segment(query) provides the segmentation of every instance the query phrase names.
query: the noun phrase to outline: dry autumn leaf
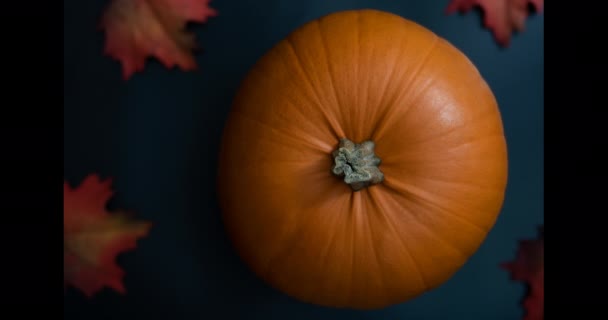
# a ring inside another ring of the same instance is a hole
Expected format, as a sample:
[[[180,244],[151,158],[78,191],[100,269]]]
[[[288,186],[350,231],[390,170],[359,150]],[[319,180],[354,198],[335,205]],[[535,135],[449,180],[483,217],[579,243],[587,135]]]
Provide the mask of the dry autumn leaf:
[[[72,188],[68,183],[64,181],[64,287],[71,286],[79,289],[86,295],[90,297],[103,288],[107,286],[121,293],[126,293],[122,280],[125,273],[116,263],[116,256],[135,247],[138,239],[147,235],[151,226],[149,222],[132,221],[124,212],[109,213],[106,208],[107,202],[113,194],[110,178],[102,181],[97,175],[92,174],[86,177],[77,188]]]
[[[186,30],[186,23],[191,22],[204,23],[211,17],[217,16],[217,11],[209,6],[210,0],[111,0],[110,5],[106,8],[101,20],[100,27],[106,32],[105,53],[121,62],[123,73],[123,79],[127,80],[136,72],[143,71],[146,58],[151,56],[155,57],[169,69],[176,65],[184,71],[190,71],[196,69],[197,65],[192,52],[197,48],[194,34]]]
[[[524,282],[528,285],[528,292],[523,304],[526,311],[524,320],[540,320],[544,319],[544,229],[542,225],[539,229],[539,235],[537,239],[520,241],[515,261],[504,263],[500,266],[511,273],[511,279]]]
[[[484,25],[493,32],[495,38],[498,44],[504,47],[508,46],[510,42],[511,34],[516,31],[521,33],[524,29],[526,19],[530,13],[529,6],[531,4],[536,12],[541,12],[543,8],[544,0],[451,0],[445,12],[449,14],[459,11],[463,13],[470,11],[473,7],[478,6],[484,11]]]

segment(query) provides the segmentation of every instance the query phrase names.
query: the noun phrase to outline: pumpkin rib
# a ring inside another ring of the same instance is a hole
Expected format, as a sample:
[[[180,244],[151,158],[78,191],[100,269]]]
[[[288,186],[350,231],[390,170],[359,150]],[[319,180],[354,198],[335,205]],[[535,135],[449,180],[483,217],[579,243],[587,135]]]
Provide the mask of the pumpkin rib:
[[[414,261],[412,256],[408,252],[409,249],[401,242],[403,242],[399,234],[390,224],[389,218],[387,216],[385,208],[380,203],[378,200],[379,195],[375,192],[379,189],[371,188],[367,190],[369,197],[368,197],[370,205],[375,208],[376,215],[381,222],[382,220],[384,224],[388,227],[391,234],[394,238],[397,238],[401,245],[401,249],[400,252],[407,257],[410,262],[410,266],[416,271],[419,276],[417,277],[420,283],[422,290],[426,290],[425,289],[427,285],[424,277],[421,271]],[[394,295],[391,293],[387,293],[390,298]],[[383,272],[380,273],[384,276]]]
[[[348,300],[351,304],[353,300],[354,290],[353,285],[357,283],[354,281],[355,273],[355,259],[356,255],[355,244],[356,235],[354,231],[356,223],[356,218],[353,214],[353,208],[354,194],[351,194],[349,200],[349,211],[351,224],[350,225],[351,232],[348,233],[351,235],[350,240],[350,267],[347,269],[351,271],[349,276],[350,280],[349,285],[347,292],[348,292],[348,297],[347,302]]]
[[[356,301],[354,301],[354,295],[357,291],[358,287],[356,286],[358,283],[355,279],[357,275],[357,254],[358,250],[357,246],[358,234],[356,233],[359,217],[356,210],[355,199],[360,195],[353,193],[350,198],[350,206],[349,210],[350,218],[351,240],[351,258],[350,279],[350,283],[354,284],[349,291],[349,301],[351,304]]]
[[[419,99],[423,98],[426,90],[431,86],[434,81],[433,79],[428,79],[421,89],[418,91],[414,97],[410,98],[411,100],[407,103],[408,107],[399,117],[392,115],[387,119],[396,118],[405,118],[409,113],[413,109],[415,109],[416,103]],[[378,121],[382,124],[380,127],[381,132],[373,132],[373,137],[374,141],[381,142],[386,133],[386,131],[391,129],[394,127],[393,124],[396,120],[390,121],[384,118]],[[392,105],[397,105],[396,102],[403,98],[402,96],[406,93],[400,93]],[[403,92],[407,92],[404,89]]]
[[[470,126],[470,122],[476,123],[486,119],[491,116],[495,116],[494,112],[490,109],[480,115],[479,118],[469,120],[467,122],[457,126],[451,126],[448,130],[441,132],[437,135],[431,136],[426,139],[416,141],[412,141],[411,144],[407,144],[410,146],[414,146],[418,144],[428,143],[433,141],[444,137],[462,129]],[[449,104],[443,108],[450,108]],[[437,113],[439,113],[443,110],[437,110]],[[484,136],[477,138],[486,138]]]
[[[391,157],[384,157],[383,160],[384,167],[389,166],[396,166],[405,167],[406,165],[419,164],[436,164],[451,163],[455,161],[452,159],[442,159],[442,157],[461,148],[481,145],[484,143],[489,143],[493,140],[502,138],[498,135],[491,136],[487,136],[460,144],[456,144],[449,147],[445,148],[433,155],[434,160],[430,160],[426,157],[412,158],[412,156],[408,154],[395,155]]]
[[[438,175],[432,176],[428,174],[436,169],[430,168],[421,173],[416,171],[415,166],[407,166],[413,169],[402,168],[398,169],[392,167],[384,169],[386,173],[390,175],[393,170],[398,170],[400,174],[407,180],[418,185],[422,184],[424,186],[417,189],[422,190],[426,189],[433,190],[437,190],[443,185],[450,185],[462,189],[468,189],[467,194],[474,190],[473,192],[484,197],[496,197],[500,198],[504,193],[505,187],[505,183],[500,181],[493,183],[488,183],[485,181],[466,179],[466,177],[456,177],[449,179],[442,178]],[[384,185],[393,189],[395,193],[406,192],[408,186],[404,185],[390,185],[394,182],[396,184],[399,183],[390,181]],[[461,202],[459,198],[445,197],[442,199],[450,199]],[[390,165],[396,161],[392,159],[387,165]],[[427,163],[428,161],[421,160],[417,163]],[[424,182],[426,181],[432,183],[432,186]],[[407,162],[411,164],[416,162]],[[459,191],[461,193],[465,190]]]
[[[302,227],[291,236],[289,241],[284,244],[279,252],[274,254],[268,261],[264,270],[266,270],[263,274],[262,272],[263,277],[271,281],[276,282],[281,280],[277,280],[276,275],[280,273],[275,273],[276,269],[281,269],[282,264],[283,264],[287,261],[286,256],[293,252],[292,250],[296,245],[298,241]]]
[[[358,11],[354,11],[355,20],[353,26],[355,37],[354,36],[355,41],[353,53],[355,61],[360,61],[360,52],[361,48],[360,43],[359,16]],[[353,124],[358,122],[354,120],[359,118],[359,108],[352,108],[349,114],[350,118],[348,123]],[[354,71],[354,80],[356,84],[361,84],[359,77],[360,70],[360,65],[361,64],[357,63],[353,65]],[[352,136],[358,137],[358,130],[361,129],[357,126],[350,126]],[[355,100],[354,103],[355,106],[360,106],[359,94],[355,94],[354,97]]]
[[[437,210],[428,209],[420,210],[419,207],[423,207],[422,205],[418,204],[415,210],[413,209],[408,211],[409,213],[410,219],[417,219],[421,221],[422,217],[426,218],[431,223],[441,227],[451,229],[456,227],[456,225],[462,225],[467,226],[468,232],[466,233],[476,238],[484,237],[487,233],[476,226],[465,222],[460,217],[451,215],[445,215],[441,212],[437,212]],[[406,198],[400,197],[400,194],[387,193],[386,196],[394,203],[401,207],[408,208],[398,200],[402,199],[410,205],[412,201]],[[473,251],[469,249],[466,250],[458,249],[465,256],[471,257]],[[445,239],[445,242],[452,243],[454,239]],[[446,216],[450,217],[451,220],[447,221]],[[420,222],[428,226],[429,224],[422,222]],[[420,211],[420,214],[415,212]]]
[[[408,180],[415,180],[442,181],[445,183],[458,184],[462,187],[467,186],[480,190],[489,188],[500,192],[504,192],[505,185],[503,182],[484,179],[481,176],[474,179],[465,179],[460,174],[447,177],[441,175],[437,170],[450,170],[450,167],[464,166],[463,170],[472,170],[473,164],[465,164],[463,159],[474,157],[480,157],[484,156],[478,152],[467,152],[473,148],[481,148],[490,144],[493,139],[488,139],[488,143],[477,143],[470,145],[447,148],[443,154],[450,154],[446,159],[438,159],[432,155],[428,156],[419,156],[410,154],[392,157],[386,157],[383,163],[384,165],[382,169],[385,174],[398,172],[401,175],[407,175]],[[476,165],[484,165],[482,162]]]
[[[400,194],[404,199],[408,199],[412,202],[418,203],[420,206],[425,207],[432,209],[429,211],[436,211],[443,212],[457,218],[462,221],[478,229],[483,233],[487,233],[487,229],[474,223],[467,218],[455,213],[451,210],[435,204],[431,203],[427,198],[416,193],[411,191],[411,187],[409,190],[406,187]],[[432,210],[434,207],[440,210]]]
[[[335,80],[333,74],[334,73],[331,66],[329,54],[329,49],[327,45],[325,37],[321,28],[321,23],[322,19],[318,19],[314,25],[318,26],[317,27],[318,32],[321,44],[322,44],[321,48],[323,48],[324,52],[323,56],[325,57],[325,62],[329,76],[330,82],[329,80],[330,90],[333,94],[336,103],[339,110],[342,110],[342,104],[340,101],[339,96],[336,90]]]
[[[274,270],[274,269],[278,267],[278,262],[286,255],[293,251],[293,249],[296,245],[301,239],[303,233],[310,222],[310,219],[299,219],[299,224],[298,222],[297,227],[291,234],[288,240],[284,241],[284,243],[281,250],[280,250],[271,257],[269,259],[267,263],[265,268],[266,272],[264,273],[268,279],[273,279],[272,275]]]
[[[399,216],[393,216],[395,225],[417,225],[411,229],[412,233],[411,237],[415,239],[416,246],[418,250],[410,252],[418,258],[418,267],[425,270],[430,266],[428,262],[430,260],[441,264],[448,263],[458,267],[463,265],[466,260],[471,256],[464,251],[458,249],[436,233],[431,232],[428,228],[412,210],[408,210],[400,201],[389,195],[387,198],[387,205],[391,203],[399,208],[403,210]],[[435,288],[446,278],[450,276],[455,272],[455,268],[444,269],[428,268],[428,274],[425,274],[426,279],[432,279],[426,283],[428,290]],[[428,252],[429,249],[437,245],[441,244],[442,251],[438,252]],[[437,253],[445,258],[439,261],[435,261]],[[465,251],[470,252],[469,247]]]
[[[413,221],[424,229],[430,236],[435,238],[442,243],[447,247],[451,249],[459,255],[463,257],[463,260],[469,256],[458,248],[454,246],[448,241],[443,238],[438,234],[429,229],[428,225],[422,222],[416,214],[412,213],[412,211],[406,207],[399,201],[395,198],[395,194],[390,194],[388,198],[393,201],[393,203],[409,216],[411,219]]]
[[[284,241],[281,249],[270,257],[264,265],[267,265],[263,269],[267,271],[261,273],[262,277],[268,279],[275,280],[273,273],[274,269],[281,269],[281,263],[288,261],[289,255],[296,251],[295,248],[303,241],[304,237],[316,223],[322,216],[328,212],[333,212],[332,208],[339,205],[340,207],[344,207],[344,202],[338,201],[330,205],[332,206],[323,212],[317,212],[309,210],[304,210],[308,213],[304,216],[300,215],[301,216],[298,220],[297,228],[291,232],[288,239]],[[350,203],[352,196],[349,196],[349,198],[346,202]],[[327,248],[328,253],[331,245],[327,245],[328,249]],[[335,212],[343,212],[339,210]]]
[[[319,95],[314,86],[305,69],[301,59],[297,53],[297,51],[290,37],[286,37],[285,42],[287,45],[286,47],[290,49],[291,54],[295,57],[296,64],[299,70],[303,75],[302,77],[311,91],[313,96],[317,103],[316,105],[323,115],[325,121],[327,121],[332,132],[334,137],[339,137],[339,132],[342,131],[337,128],[341,127],[333,121],[334,117],[330,117],[324,107],[320,100]]]
[[[435,35],[433,35],[433,39],[422,59],[422,61],[418,64],[417,68],[412,71],[411,76],[411,82],[405,85],[410,86],[413,81],[419,76],[422,71],[427,65],[434,50],[436,50],[437,46],[439,43],[439,37]]]
[[[314,85],[312,84],[313,82],[309,77],[308,73],[302,60],[298,54],[294,43],[291,37],[293,36],[289,36],[284,40],[285,46],[293,57],[293,59],[297,63],[293,64],[298,67],[297,68],[308,88],[312,94],[317,106],[322,106],[322,105],[319,93],[316,90]]]
[[[376,242],[374,237],[375,231],[374,233],[375,228],[372,227],[372,220],[370,215],[363,215],[367,218],[366,220],[367,230],[369,235],[368,240],[368,244],[374,258],[375,263],[377,270],[383,270],[383,265],[378,254],[374,244]],[[387,282],[384,277],[384,272],[378,272],[380,284],[380,289],[381,287],[385,297],[381,297],[381,300],[386,300],[384,299],[390,298],[390,294],[387,290]],[[372,196],[365,190],[366,199],[368,199]],[[374,204],[371,199],[366,201],[366,205]],[[367,210],[369,212],[373,212],[368,210]]]
[[[289,105],[292,109],[293,110],[297,110],[298,114],[303,115],[299,119],[301,122],[303,117],[304,119],[308,118],[308,116],[300,110],[298,105],[293,100],[288,97],[284,97],[285,101],[285,103]],[[333,125],[331,125],[329,120],[328,119],[324,119],[329,125],[327,126],[333,129]],[[343,132],[342,128],[338,125],[336,125],[337,127],[338,132]],[[335,133],[330,132],[329,134],[335,136]],[[316,139],[314,140],[320,140],[318,139],[314,138]],[[317,134],[318,136],[318,131]]]
[[[449,223],[451,227],[455,227],[458,225],[465,225],[469,226],[469,235],[480,240],[485,238],[489,233],[475,224],[471,224],[469,220],[446,209],[437,210],[426,202],[420,201],[415,198],[402,197],[403,201],[407,203],[407,205],[411,207],[413,211],[420,211],[423,216],[428,219],[438,221],[446,220],[446,217],[450,217],[454,222]],[[470,252],[469,257],[473,254],[482,241],[470,242],[475,244],[466,248],[466,252]],[[400,196],[393,194],[394,198]],[[447,226],[443,226],[443,228],[448,228]]]
[[[375,204],[378,209],[379,216],[384,222],[393,236],[398,239],[401,246],[401,252],[403,252],[410,262],[412,268],[415,270],[419,277],[420,283],[422,285],[422,289],[425,290],[428,286],[426,279],[420,268],[418,264],[414,259],[409,248],[406,243],[403,239],[395,226],[395,224],[386,212],[390,212],[390,210],[387,210],[382,202],[378,201],[379,195],[375,195],[369,199]],[[368,192],[372,193],[378,189],[370,188]]]
[[[428,283],[424,274],[423,273],[421,268],[411,252],[411,250],[403,239],[395,226],[395,222],[391,219],[389,215],[385,214],[383,210],[380,210],[382,218],[384,219],[387,225],[391,232],[395,235],[402,247],[402,251],[407,255],[412,264],[412,266],[417,273],[422,284],[422,290],[429,288]],[[383,209],[385,208],[382,206]]]
[[[489,225],[485,228],[476,224],[471,224],[470,219],[454,213],[454,210],[436,206],[435,207],[441,210],[433,209],[433,205],[430,205],[428,199],[424,199],[413,197],[403,197],[404,201],[410,205],[430,212],[434,211],[437,213],[437,217],[441,217],[441,219],[447,219],[444,217],[449,216],[456,219],[453,220],[467,224],[472,227],[480,233],[478,234],[483,236],[487,235],[488,231],[483,231],[491,228],[491,226],[495,221],[488,222]],[[455,199],[451,197],[444,197],[444,201],[449,201],[454,203],[453,207],[471,207],[466,203]],[[486,210],[478,208],[469,208],[467,211],[474,215]]]
[[[321,47],[324,51],[324,55],[326,63],[328,66],[328,71],[330,79],[329,84],[337,103],[339,111],[341,110],[342,117],[345,118],[344,114],[347,114],[351,116],[349,120],[350,123],[353,123],[352,117],[352,113],[344,112],[343,109],[344,104],[340,101],[339,96],[336,89],[334,74],[335,72],[329,60],[330,57],[329,52],[330,51],[325,34],[327,33],[326,29],[323,27],[324,21],[326,21],[325,17],[321,17],[320,19],[314,20],[314,23],[317,27],[318,34],[321,41],[322,46]],[[385,77],[385,87],[389,81],[390,81],[391,77]],[[398,57],[397,54],[393,61],[393,65],[395,65]],[[377,117],[375,114],[368,116],[372,119],[375,119]],[[382,99],[378,105],[380,106],[384,105]],[[391,73],[393,72],[395,68],[391,68]],[[368,87],[371,81],[367,81]],[[389,90],[385,89],[385,94]],[[338,137],[345,137],[343,135]],[[378,107],[377,109],[382,109]]]
[[[435,182],[452,185],[456,185],[460,188],[464,187],[465,188],[471,188],[480,191],[488,193],[494,193],[498,194],[503,192],[504,187],[502,185],[500,186],[482,185],[478,184],[468,181],[454,181],[444,180],[436,178],[432,178],[425,176],[420,175],[416,176],[416,180],[425,180],[431,182]]]
[[[390,69],[389,74],[386,78],[387,82],[384,87],[385,87],[380,100],[380,106],[384,106],[386,105],[390,106],[395,104],[403,90],[399,90],[393,95],[393,99],[386,103],[384,102],[389,91],[389,85],[390,81],[394,76],[398,60],[400,56],[397,54],[393,60],[392,66]],[[372,140],[379,141],[377,131],[379,126],[384,124],[384,119],[387,119],[387,114],[396,109],[397,108],[390,108],[386,107],[388,108],[383,108],[384,112],[380,116],[376,115],[371,119],[379,119],[375,121],[376,127],[372,130],[370,136]],[[399,37],[398,47],[400,52],[404,50],[403,49],[404,41],[408,38]],[[401,72],[400,76],[396,82],[399,83],[407,72],[405,70]]]
[[[280,113],[274,113],[279,117],[279,121],[290,124],[291,130],[285,133],[289,137],[293,134],[303,135],[304,129],[313,128],[322,128],[325,126],[320,126],[310,120],[310,108],[305,106],[307,103],[292,98],[293,94],[282,94],[278,95],[280,102],[290,107]],[[232,113],[240,112],[242,114],[249,116],[250,119],[258,121],[269,127],[278,127],[282,128],[285,126],[274,126],[261,120],[259,115],[251,114],[254,110],[249,110],[243,108],[239,108],[240,103],[243,98],[243,93],[236,96],[235,108],[233,108]],[[319,139],[311,137],[316,136],[322,139],[318,131],[315,131],[312,136],[309,134],[305,137],[299,137],[303,139],[313,139],[318,141]],[[256,75],[259,74],[262,63],[258,63],[252,70],[252,75]],[[283,115],[290,112],[295,113],[300,116],[295,117],[297,122],[294,122],[293,118],[287,118]],[[269,57],[277,55],[273,51],[264,56],[264,59],[260,62],[265,62]],[[306,99],[309,105],[318,105],[318,102],[313,101],[310,99]],[[251,85],[250,81],[244,80],[244,87],[247,88]],[[293,83],[293,72],[291,72],[288,82]],[[291,66],[287,63],[284,63],[284,68],[288,68]],[[278,61],[284,62],[283,59],[275,59]],[[309,115],[302,111],[303,110],[307,110]],[[279,81],[271,78],[270,81]],[[274,102],[273,105],[279,104],[279,102]],[[278,82],[282,85],[286,84],[283,82]],[[293,123],[297,123],[297,126],[291,125]],[[276,74],[270,72],[271,76]],[[305,128],[302,128],[302,124],[304,124]]]
[[[348,239],[348,243],[350,250],[345,249],[344,251],[349,253],[350,259],[344,259],[344,267],[343,269],[346,275],[347,269],[349,273],[350,272],[346,278],[351,280],[345,283],[346,288],[345,291],[346,293],[344,299],[346,305],[350,304],[352,300],[352,296],[353,292],[352,288],[353,284],[352,280],[354,275],[354,249],[354,235],[352,232],[352,224],[347,223],[347,221],[352,221],[350,216],[352,207],[352,193],[347,202],[348,209],[345,213],[346,217],[345,222],[341,224],[344,225],[344,229],[346,230],[345,234],[351,237],[345,236],[344,239]],[[344,245],[345,248],[348,245]]]
[[[401,184],[402,187],[400,188],[398,183],[389,177],[389,178],[385,179],[386,183],[382,185],[390,191],[397,195],[401,195],[402,197],[407,199],[406,195],[413,196],[409,199],[415,198],[413,199],[418,199],[426,203],[427,200],[411,191],[409,187],[404,187],[404,184]],[[481,231],[484,233],[488,232],[483,227],[479,226],[465,218],[459,215],[448,212],[449,213],[470,225]],[[439,207],[440,211],[445,211],[447,212],[445,208]],[[420,204],[420,201],[417,202]]]
[[[314,112],[318,110],[324,112],[323,104],[320,100],[315,88],[309,84],[310,88],[305,96],[305,102],[297,99],[293,99],[293,94],[284,94],[280,95],[281,100],[290,106],[289,111],[297,113],[301,117],[297,117],[298,121],[298,126],[291,126],[293,130],[297,130],[302,121],[305,121],[307,128],[322,128],[324,127],[309,120],[310,115],[305,112]],[[298,59],[297,57],[293,57],[288,61],[284,61],[288,58],[282,58],[276,59],[282,62],[283,68],[290,71],[288,83],[297,86],[295,79],[298,78],[304,81],[306,77],[301,74],[306,72],[302,65],[296,63],[295,66],[292,62]],[[327,123],[330,130],[330,135],[334,136],[340,132],[342,132],[340,125],[331,121],[333,118],[325,116],[322,120]],[[292,49],[283,41],[277,49],[277,51],[290,53]],[[284,121],[293,121],[290,119],[281,119]],[[299,78],[295,76],[294,73],[298,74]],[[279,83],[279,85],[285,85],[285,83]],[[338,131],[332,133],[331,130]]]
[[[481,136],[475,137],[472,139],[461,141],[457,144],[452,145],[446,149],[442,149],[443,152],[448,151],[453,151],[457,149],[475,144],[481,143],[487,140],[499,139],[502,140],[505,136],[501,133],[492,134]],[[417,146],[420,144],[428,143],[442,138],[449,133],[444,134],[446,135],[435,136],[432,138],[409,143],[408,144],[409,147]],[[463,125],[460,129],[467,126],[468,125]]]
[[[410,81],[403,88],[410,88],[411,84],[418,76],[428,62],[432,53],[438,43],[437,36],[429,47],[422,60],[417,67],[412,73]],[[427,89],[434,80],[431,77],[425,84],[422,90],[418,90],[415,97],[410,101],[409,106],[401,115],[400,118],[405,118],[410,110],[416,106],[415,102],[422,97]],[[397,103],[406,93],[410,93],[408,89],[404,89],[398,91],[394,99],[388,104],[393,107],[386,109],[396,110]],[[386,118],[386,112],[383,118],[381,118],[376,122],[383,124],[382,128],[390,129],[390,127],[395,120],[391,121],[389,120],[398,118],[393,116]],[[374,138],[377,142],[381,140],[382,134],[380,133],[374,132]],[[404,72],[404,74],[408,74],[408,72]],[[397,113],[398,111],[392,111]]]
[[[370,134],[371,140],[378,142],[382,140],[383,135],[384,131],[386,131],[389,126],[385,120],[388,119],[393,118],[396,113],[398,114],[400,112],[395,108],[387,107],[383,113],[379,115],[380,119],[376,121],[376,125],[373,129]],[[395,101],[402,99],[405,90],[401,90],[395,94],[393,100],[387,105],[396,105]],[[409,109],[413,107],[412,103],[408,108],[408,110],[404,111],[403,117],[407,113]],[[391,115],[389,118],[389,114]]]
[[[375,122],[375,124],[371,131],[370,136],[370,140],[378,141],[377,131],[384,121],[380,120]],[[386,98],[388,90],[389,91],[387,82],[382,86],[385,88],[381,96],[379,104],[380,107],[384,105],[387,105],[383,102]],[[381,116],[378,116],[377,112],[373,115],[369,117],[372,119],[378,119],[378,117],[382,119],[386,118],[386,113],[390,112],[390,108],[384,108],[384,111]],[[393,59],[393,67],[390,69],[389,74],[386,78],[388,83],[392,76],[393,78],[395,67],[398,59]]]
[[[418,214],[413,213],[419,210],[409,210],[409,213],[417,219],[420,220],[420,215],[429,218],[429,220],[434,220],[438,222],[446,219],[442,212],[437,213],[437,210],[429,209],[425,209],[427,210]],[[461,224],[463,223],[468,226],[472,229],[468,232],[474,233],[478,233],[474,237],[481,237],[487,234],[484,230],[479,227],[473,224],[467,223],[466,221],[462,221],[462,218],[458,216],[449,215],[455,222],[451,223],[446,221],[445,223],[451,225],[458,223]],[[393,201],[391,202],[397,203],[400,207],[404,205],[402,205],[398,198],[403,199],[410,203],[414,202],[410,199],[403,197],[402,194],[392,193],[390,192],[385,195]],[[426,212],[435,212],[435,214],[429,214]],[[423,207],[423,205],[418,204],[418,207]],[[451,241],[445,240],[446,242],[451,243]],[[467,254],[462,251],[464,255],[468,255]],[[370,193],[371,191],[374,189],[370,189]],[[380,191],[374,191],[377,192],[382,192]]]
[[[449,181],[426,177],[427,176],[412,176],[415,177],[411,180],[415,180],[418,182],[426,181],[433,182],[437,182],[441,184],[455,185],[459,188],[467,188],[475,190],[475,193],[479,193],[484,194],[489,197],[493,195],[498,196],[503,192],[504,187],[496,186],[491,186],[479,185],[474,183],[461,181]],[[405,194],[408,192],[394,187],[385,186],[389,188],[393,188],[395,194]],[[444,196],[443,199],[445,199],[457,202],[462,201],[458,198]],[[426,185],[427,188],[432,188],[436,190],[440,187],[434,186],[430,186]],[[478,229],[483,230],[482,226],[473,225]]]
[[[246,120],[256,124],[272,132],[277,132],[285,137],[292,139],[298,143],[297,147],[298,146],[308,145],[311,149],[321,153],[326,154],[332,147],[318,139],[311,136],[306,138],[302,137],[298,137],[294,135],[294,132],[286,132],[279,129],[251,116],[239,111],[234,111],[234,114],[239,114],[241,120]],[[292,145],[287,144],[289,147],[295,147]]]
[[[359,192],[352,194],[352,208],[351,212],[352,216],[353,233],[353,271],[352,276],[357,278],[361,276],[361,272],[357,271],[361,268],[365,268],[357,254],[359,252],[368,252],[364,249],[369,245],[371,251],[373,252],[374,258],[367,259],[367,254],[365,261],[375,261],[373,269],[378,270],[382,270],[381,265],[370,238],[371,228],[369,222],[370,217],[363,212],[366,202],[364,199],[365,193]],[[360,292],[368,292],[377,288],[374,287],[365,287],[363,284],[369,285],[369,283],[361,283],[353,280],[353,283],[358,283],[362,284],[361,286],[352,289],[353,294],[357,293],[357,299],[360,299]],[[354,300],[351,296],[351,303],[368,303],[363,301]],[[361,232],[366,229],[369,233]],[[378,280],[382,281],[379,277]]]
[[[322,270],[326,270],[330,261],[330,254],[335,245],[336,240],[338,232],[337,230],[332,232],[327,245],[322,254],[323,260],[320,266]],[[328,292],[328,287],[332,287],[328,283],[329,280],[328,277],[324,277],[325,281],[321,287],[323,292]],[[340,221],[341,216],[345,210],[336,210],[336,221]],[[344,206],[344,202],[340,202],[342,208]],[[340,222],[335,224],[340,225]]]

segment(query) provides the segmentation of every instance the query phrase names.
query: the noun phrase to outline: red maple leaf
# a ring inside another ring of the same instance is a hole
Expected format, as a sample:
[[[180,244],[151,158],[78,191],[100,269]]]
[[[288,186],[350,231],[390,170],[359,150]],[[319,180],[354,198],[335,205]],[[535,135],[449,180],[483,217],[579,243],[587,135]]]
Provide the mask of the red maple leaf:
[[[104,53],[122,62],[123,79],[128,79],[135,73],[143,70],[146,59],[150,56],[154,56],[164,64],[168,69],[176,65],[185,71],[195,70],[197,66],[192,51],[198,48],[193,33],[186,31],[186,23],[191,22],[205,23],[207,19],[218,15],[218,11],[208,6],[209,0],[111,0],[110,4],[105,10],[99,26],[105,31],[106,39]]]
[[[117,264],[115,260],[118,254],[135,248],[137,239],[147,235],[151,226],[149,222],[132,221],[124,212],[114,213],[106,212],[106,204],[113,194],[110,178],[103,181],[96,175],[92,174],[86,177],[78,188],[71,188],[68,183],[64,181],[64,287],[70,285],[81,290],[90,297],[106,286],[112,288],[121,293],[126,293],[122,280],[125,273]]]
[[[528,285],[528,292],[523,303],[526,312],[524,320],[542,320],[544,316],[544,228],[540,225],[538,238],[533,240],[520,240],[519,247],[514,261],[504,263],[500,266],[510,272],[511,280],[522,281]]]
[[[478,6],[484,11],[484,25],[493,32],[495,38],[499,45],[505,47],[509,45],[511,34],[515,31],[520,32],[524,31],[525,21],[529,13],[529,4],[532,4],[536,12],[541,12],[544,4],[544,0],[451,0],[446,9],[446,13],[449,14],[459,11],[463,13],[472,9],[473,7]]]

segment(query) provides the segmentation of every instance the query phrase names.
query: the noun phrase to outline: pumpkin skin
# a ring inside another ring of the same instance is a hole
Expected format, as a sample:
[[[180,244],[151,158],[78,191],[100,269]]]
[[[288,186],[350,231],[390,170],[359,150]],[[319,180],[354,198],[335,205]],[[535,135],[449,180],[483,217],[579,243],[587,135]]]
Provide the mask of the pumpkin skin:
[[[273,287],[299,300],[319,305],[360,309],[377,309],[412,299],[446,282],[479,247],[494,224],[502,207],[507,181],[507,150],[500,113],[493,93],[476,68],[462,52],[424,27],[394,14],[373,10],[351,10],[330,14],[301,26],[265,54],[250,70],[236,96],[224,130],[219,158],[218,195],[227,232],[242,259],[260,277]],[[373,141],[384,181],[356,191],[330,171],[335,161],[331,154],[338,146],[342,137],[354,142]]]

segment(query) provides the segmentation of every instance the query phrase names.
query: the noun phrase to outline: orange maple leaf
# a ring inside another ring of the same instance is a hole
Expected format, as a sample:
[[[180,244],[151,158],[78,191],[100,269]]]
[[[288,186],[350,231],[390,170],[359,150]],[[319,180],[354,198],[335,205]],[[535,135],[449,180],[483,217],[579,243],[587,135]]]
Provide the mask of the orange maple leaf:
[[[209,0],[111,0],[110,4],[105,10],[99,26],[105,31],[106,39],[104,53],[122,62],[123,79],[128,79],[135,73],[143,70],[147,57],[154,56],[169,69],[176,65],[185,71],[195,70],[197,66],[192,51],[197,49],[194,34],[185,30],[188,22],[205,23],[209,18],[219,15],[216,10],[208,6]]]
[[[103,181],[96,175],[92,174],[86,177],[80,185],[74,189],[64,182],[64,287],[70,285],[81,290],[90,297],[103,288],[107,286],[121,293],[126,293],[122,280],[125,273],[117,264],[115,260],[118,254],[135,248],[137,239],[147,235],[151,226],[149,222],[132,221],[123,213],[111,213],[106,211],[106,205],[112,194],[110,178]]]
[[[520,32],[524,31],[525,25],[525,21],[530,12],[528,6],[532,4],[536,12],[541,12],[543,8],[544,0],[451,0],[446,9],[446,13],[449,14],[459,11],[463,13],[469,11],[476,6],[480,7],[484,12],[484,25],[493,32],[495,38],[498,44],[504,47],[509,46],[511,35],[514,31]]]

